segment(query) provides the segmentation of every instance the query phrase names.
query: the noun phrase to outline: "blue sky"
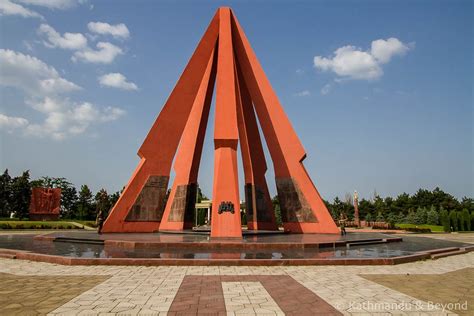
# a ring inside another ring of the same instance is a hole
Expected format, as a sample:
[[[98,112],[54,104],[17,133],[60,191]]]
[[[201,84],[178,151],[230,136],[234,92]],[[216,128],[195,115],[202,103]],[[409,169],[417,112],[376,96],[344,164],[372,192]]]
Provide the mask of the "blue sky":
[[[458,197],[474,195],[473,138],[473,5],[471,1],[188,1],[150,1],[0,0],[0,167],[14,174],[29,168],[33,177],[48,176],[65,177],[76,185],[87,184],[95,191],[103,187],[112,192],[124,186],[139,161],[136,152],[175,84],[217,8],[221,5],[231,5],[307,152],[306,167],[323,197],[329,200],[357,189],[362,197],[371,197],[375,190],[383,196],[415,192],[419,187],[431,189],[438,186]],[[212,191],[213,162],[211,114],[199,177],[200,186],[208,196]],[[267,178],[272,194],[276,191],[269,158]]]

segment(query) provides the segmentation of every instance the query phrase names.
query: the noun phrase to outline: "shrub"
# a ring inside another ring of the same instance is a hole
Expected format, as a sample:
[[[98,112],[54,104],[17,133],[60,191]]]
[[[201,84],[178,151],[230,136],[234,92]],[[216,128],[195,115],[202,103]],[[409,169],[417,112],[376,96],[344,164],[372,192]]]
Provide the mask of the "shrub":
[[[0,229],[12,229],[11,225],[8,223],[0,223]]]
[[[404,229],[411,232],[420,233],[429,233],[433,232],[430,230],[432,229],[426,228],[411,227]]]

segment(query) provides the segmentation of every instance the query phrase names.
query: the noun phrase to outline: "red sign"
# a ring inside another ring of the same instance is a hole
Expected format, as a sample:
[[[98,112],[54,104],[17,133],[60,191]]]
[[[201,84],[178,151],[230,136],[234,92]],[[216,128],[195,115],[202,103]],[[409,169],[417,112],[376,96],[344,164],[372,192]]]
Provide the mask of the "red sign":
[[[32,192],[30,205],[30,209],[29,214],[36,214],[59,215],[60,211],[61,189],[59,188],[44,188],[38,187],[36,188],[32,188]]]

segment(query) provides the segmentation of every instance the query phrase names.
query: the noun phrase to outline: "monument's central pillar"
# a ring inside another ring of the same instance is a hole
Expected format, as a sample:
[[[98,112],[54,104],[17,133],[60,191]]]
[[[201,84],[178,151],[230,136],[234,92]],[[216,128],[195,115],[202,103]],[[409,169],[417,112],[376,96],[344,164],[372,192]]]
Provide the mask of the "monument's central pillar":
[[[215,85],[214,160],[214,173],[211,230],[211,237],[242,237],[237,160],[237,150],[240,145],[245,176],[244,187],[248,230],[278,230],[265,176],[267,166],[258,126],[259,121],[271,156],[275,172],[278,195],[285,230],[300,233],[339,233],[337,228],[303,165],[306,154],[242,29],[230,8],[219,8],[178,82],[139,151],[141,162],[104,224],[103,232],[146,232],[174,230],[178,231],[192,227],[200,159]],[[176,175],[169,196],[167,192],[170,170],[175,156],[174,168]]]

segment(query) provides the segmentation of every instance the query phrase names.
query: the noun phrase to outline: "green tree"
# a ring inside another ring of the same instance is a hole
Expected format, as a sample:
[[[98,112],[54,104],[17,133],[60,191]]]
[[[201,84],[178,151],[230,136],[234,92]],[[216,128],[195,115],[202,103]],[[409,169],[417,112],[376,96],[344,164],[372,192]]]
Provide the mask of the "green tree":
[[[414,224],[420,225],[422,224],[426,224],[427,220],[427,209],[424,207],[418,207],[414,217]]]
[[[383,212],[384,211],[380,210],[377,215],[376,220],[378,222],[384,222],[385,220],[385,215],[384,217]]]
[[[9,217],[10,215],[11,209],[10,205],[11,201],[11,190],[12,180],[8,172],[7,168],[2,175],[0,177],[0,217]]]
[[[450,219],[448,211],[443,208],[441,208],[440,211],[440,221],[444,231],[447,232],[451,232],[451,230]]]
[[[373,214],[375,213],[375,209],[371,201],[363,198],[358,202],[360,218],[366,218],[367,214]]]
[[[203,200],[208,200],[208,197],[205,196],[205,194],[203,194],[201,189],[202,188],[198,187],[197,194],[197,203],[199,203]]]
[[[466,230],[464,225],[464,221],[462,212],[458,212],[457,210],[456,214],[458,222],[458,230],[460,231],[464,231]]]
[[[431,206],[430,210],[427,213],[427,218],[426,223],[430,225],[438,225],[439,223],[439,214],[434,207],[435,206]]]
[[[114,194],[109,195],[109,199],[111,206],[111,208],[113,208],[117,202],[120,196],[120,192],[116,191],[118,192],[112,193]]]
[[[390,227],[395,227],[395,224],[398,223],[399,218],[398,215],[393,212],[389,213],[386,219],[387,223],[389,223]]]
[[[78,208],[78,196],[76,188],[74,186],[70,185],[71,186],[65,186],[65,187],[61,189],[61,212],[63,217],[68,218],[74,218],[77,216]]]
[[[374,219],[372,213],[367,213],[365,217],[366,222],[372,222]]]
[[[376,222],[377,221],[384,221],[386,210],[387,210],[386,207],[384,199],[383,199],[376,193],[374,193],[374,197],[373,202],[375,210],[377,214]]]
[[[12,179],[11,188],[11,210],[15,212],[17,217],[21,218],[19,219],[27,218],[29,213],[29,208],[31,196],[31,190],[29,178],[30,178],[29,170],[24,171],[22,175]]]
[[[111,207],[108,193],[105,189],[101,189],[96,193],[95,198],[96,212],[95,217],[101,211],[103,215],[105,219],[106,218]]]
[[[77,210],[77,191],[71,183],[62,177],[58,178],[43,176],[42,178],[31,181],[31,187],[54,188],[61,188],[61,217],[73,218]]]
[[[458,225],[457,212],[455,210],[451,210],[449,214],[449,218],[450,222],[451,231],[458,231]]]
[[[416,217],[416,213],[411,209],[405,218],[405,222],[409,224],[416,224],[417,219]]]
[[[282,217],[280,205],[278,195],[275,195],[272,199],[272,204],[275,212],[276,221],[279,227],[280,226],[282,225]]]
[[[463,197],[460,204],[460,208],[462,209],[466,209],[470,212],[468,213],[473,213],[474,211],[474,200],[473,198]]]
[[[463,209],[462,214],[464,230],[467,231],[471,231],[471,223],[469,211],[467,209]]]
[[[84,219],[93,219],[92,211],[93,207],[92,202],[92,193],[88,187],[87,185],[82,185],[79,193],[78,206],[79,219],[83,220]]]
[[[473,231],[474,229],[474,212],[472,212],[470,216],[471,228]]]
[[[413,208],[412,201],[408,193],[403,193],[399,195],[398,195],[396,199],[393,201],[392,205],[392,209],[397,212],[401,212],[405,215],[408,215],[409,211],[409,210]]]

